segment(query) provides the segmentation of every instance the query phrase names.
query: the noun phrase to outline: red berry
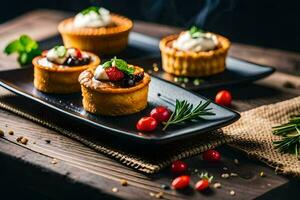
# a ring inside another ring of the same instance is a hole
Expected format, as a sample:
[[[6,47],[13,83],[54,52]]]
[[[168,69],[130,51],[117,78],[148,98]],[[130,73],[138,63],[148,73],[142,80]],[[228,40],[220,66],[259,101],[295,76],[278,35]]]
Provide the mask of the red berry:
[[[155,108],[150,112],[150,116],[154,118],[159,122],[165,122],[169,120],[170,116],[170,112],[167,108],[162,106],[159,106]]]
[[[203,191],[207,189],[209,186],[209,181],[206,179],[202,179],[198,181],[195,185],[195,189],[199,191]]]
[[[215,150],[209,149],[211,150],[208,150],[204,152],[203,152],[202,156],[203,160],[210,162],[217,162],[221,160],[221,156],[219,152]]]
[[[119,81],[123,79],[124,77],[124,73],[115,67],[110,67],[106,69],[105,70],[105,71],[110,81]]]
[[[216,96],[215,98],[215,102],[219,104],[224,106],[228,106],[231,105],[232,97],[231,93],[230,92],[226,90],[221,90],[223,91],[219,91]]]
[[[190,182],[190,177],[185,175],[186,176],[180,176],[176,178],[172,181],[172,187],[175,189],[182,189],[188,186]]]
[[[136,127],[139,131],[151,131],[155,130],[158,124],[156,120],[157,119],[155,119],[151,117],[144,117],[142,118],[137,122]]]
[[[78,48],[74,48],[75,56],[78,58],[82,58],[82,54],[80,50]]]
[[[184,173],[187,169],[187,164],[185,162],[178,160],[176,161],[174,161],[171,166],[171,171],[176,174],[180,174]]]

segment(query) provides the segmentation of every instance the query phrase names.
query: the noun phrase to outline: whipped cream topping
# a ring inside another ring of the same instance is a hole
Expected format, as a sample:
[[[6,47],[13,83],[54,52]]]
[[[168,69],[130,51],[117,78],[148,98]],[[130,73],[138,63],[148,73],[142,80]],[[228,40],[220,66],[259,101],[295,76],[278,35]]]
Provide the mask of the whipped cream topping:
[[[87,27],[95,28],[109,26],[107,25],[111,24],[111,20],[110,11],[107,10],[107,9],[100,7],[98,11],[92,10],[89,11],[84,13],[82,12],[78,13],[75,17],[74,22],[74,26],[78,28]]]
[[[100,65],[96,68],[95,72],[94,79],[99,80],[109,80],[109,78],[103,66],[101,65]]]
[[[203,33],[197,37],[193,38],[189,31],[184,31],[186,32],[181,33],[177,39],[173,42],[172,47],[182,51],[194,51],[192,52],[207,51],[212,50],[216,48],[218,44],[218,41],[217,36],[211,33]]]
[[[46,56],[48,61],[53,62],[58,64],[62,64],[61,65],[66,61],[69,56],[69,52],[65,47],[61,46],[59,47],[57,47],[62,49],[65,48],[65,53],[63,54],[58,54],[56,48],[53,48],[48,51]]]

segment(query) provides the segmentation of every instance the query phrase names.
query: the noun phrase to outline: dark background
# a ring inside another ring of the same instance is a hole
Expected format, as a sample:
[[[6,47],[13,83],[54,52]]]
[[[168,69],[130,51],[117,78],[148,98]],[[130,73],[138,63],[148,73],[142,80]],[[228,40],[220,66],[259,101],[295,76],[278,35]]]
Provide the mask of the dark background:
[[[230,38],[232,41],[294,51],[300,52],[300,27],[299,23],[300,17],[300,8],[297,0],[206,0],[51,0],[47,1],[43,0],[11,0],[3,2],[0,8],[1,14],[0,23],[15,17],[33,9],[43,8],[56,9],[77,12],[91,5],[97,5],[105,7],[114,12],[122,14],[131,18],[141,20],[176,26],[186,27],[187,28],[194,24],[204,29],[222,34]]]

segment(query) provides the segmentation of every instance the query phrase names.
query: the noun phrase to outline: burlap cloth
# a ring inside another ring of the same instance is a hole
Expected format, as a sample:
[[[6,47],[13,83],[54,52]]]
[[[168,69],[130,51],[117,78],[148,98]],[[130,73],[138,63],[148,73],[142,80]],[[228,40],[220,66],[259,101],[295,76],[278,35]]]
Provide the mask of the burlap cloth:
[[[103,139],[98,130],[94,130],[85,126],[79,124],[75,125],[73,121],[70,121],[58,113],[50,110],[21,96],[17,96],[5,90],[0,89],[0,108],[10,111],[16,114],[54,130],[66,136],[74,139],[107,156],[116,160],[127,166],[142,172],[151,174],[157,172],[165,167],[169,166],[172,161],[195,156],[208,149],[226,143],[262,161],[275,168],[277,172],[299,176],[300,174],[300,163],[295,156],[286,154],[280,154],[273,146],[272,142],[280,139],[280,137],[272,135],[271,130],[272,126],[287,122],[290,115],[296,114],[300,113],[300,97],[275,104],[259,107],[252,110],[241,113],[241,119],[237,122],[220,130],[203,134],[187,139],[182,140],[164,145],[159,150],[152,154],[148,154],[138,149],[146,147],[140,147],[132,148],[126,147],[126,140],[123,144],[115,139],[109,139],[106,134]]]
[[[225,135],[231,137],[232,142],[229,143],[229,145],[246,153],[250,156],[259,159],[270,166],[275,168],[276,172],[287,175],[300,176],[300,161],[294,155],[288,154],[282,154],[273,146],[273,142],[281,139],[281,137],[272,134],[272,127],[281,124],[286,123],[291,115],[300,114],[300,96],[292,99],[274,104],[262,106],[246,112],[241,113],[241,119],[235,123],[222,129]]]

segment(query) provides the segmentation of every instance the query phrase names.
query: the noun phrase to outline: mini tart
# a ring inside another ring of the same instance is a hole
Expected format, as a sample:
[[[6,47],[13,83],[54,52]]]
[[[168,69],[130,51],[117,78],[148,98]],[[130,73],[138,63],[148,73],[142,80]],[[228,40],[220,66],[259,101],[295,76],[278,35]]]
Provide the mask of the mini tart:
[[[39,56],[34,58],[32,62],[34,66],[34,84],[35,88],[43,92],[49,93],[53,93],[64,94],[69,93],[80,92],[80,85],[78,82],[78,78],[81,72],[82,72],[90,67],[94,67],[99,65],[100,61],[99,57],[91,53],[84,52],[89,55],[91,59],[88,65],[65,67],[59,67],[60,65],[54,64],[54,67],[42,66],[39,62],[40,59],[45,58],[45,56]]]
[[[208,76],[216,74],[225,71],[225,62],[228,51],[230,47],[230,41],[226,38],[222,36],[216,34],[219,44],[216,49],[208,51],[193,52],[191,51],[183,51],[176,49],[172,47],[172,43],[179,37],[178,33],[177,35],[171,35],[166,37],[161,40],[159,45],[161,52],[162,60],[162,64],[163,70],[169,73],[173,74],[177,76],[200,77]]]
[[[113,116],[118,116],[131,114],[136,113],[144,109],[147,105],[148,90],[150,81],[150,76],[145,73],[143,79],[134,86],[126,88],[116,86],[112,86],[110,83],[94,80],[94,69],[88,69],[80,74],[79,81],[81,85],[81,89],[83,98],[83,106],[85,110],[91,113],[102,115]],[[142,70],[142,68],[134,67],[138,70]]]
[[[98,55],[109,55],[118,53],[127,47],[129,33],[133,26],[133,22],[129,19],[115,14],[111,14],[111,20],[114,25],[105,27],[95,28],[77,28],[73,26],[74,18],[70,18],[63,21],[58,25],[58,30],[62,36],[65,47],[75,47],[84,50],[92,52]]]

